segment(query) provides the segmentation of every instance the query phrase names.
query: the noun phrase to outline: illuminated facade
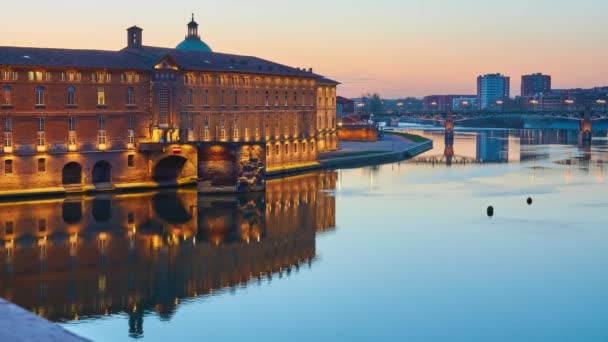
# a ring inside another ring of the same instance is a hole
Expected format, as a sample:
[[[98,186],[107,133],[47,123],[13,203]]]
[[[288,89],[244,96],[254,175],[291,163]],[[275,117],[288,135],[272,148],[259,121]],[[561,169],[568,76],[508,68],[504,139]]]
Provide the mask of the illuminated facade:
[[[230,143],[236,151],[262,149],[265,168],[270,170],[318,163],[318,152],[335,149],[338,145],[336,130],[336,82],[313,73],[311,69],[293,68],[254,57],[215,53],[200,39],[197,23],[192,20],[188,25],[188,36],[175,49],[144,46],[142,29],[134,26],[127,30],[127,47],[119,51],[111,51],[0,47],[0,172],[3,180],[0,184],[0,195],[22,193],[29,189],[36,193],[113,189],[194,183],[203,176],[198,161],[199,143]]]
[[[199,196],[196,191],[184,190],[138,194],[72,198],[0,204],[3,215],[0,219],[0,296],[53,321],[76,320],[126,312],[129,316],[130,334],[135,336],[143,334],[143,315],[169,318],[178,309],[180,301],[199,296],[210,296],[215,291],[278,276],[291,276],[300,268],[316,259],[315,234],[336,227],[335,198],[323,191],[336,189],[336,172],[323,172],[269,182],[266,193],[259,192],[245,195]]]

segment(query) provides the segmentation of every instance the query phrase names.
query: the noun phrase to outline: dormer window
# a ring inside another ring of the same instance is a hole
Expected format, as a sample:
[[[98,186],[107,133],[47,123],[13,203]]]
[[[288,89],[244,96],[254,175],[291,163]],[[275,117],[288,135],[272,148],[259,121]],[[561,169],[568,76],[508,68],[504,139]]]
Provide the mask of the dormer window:
[[[31,81],[39,81],[46,80],[46,81],[50,80],[50,74],[49,72],[37,71],[29,71],[28,74],[28,80]]]
[[[129,72],[121,74],[121,82],[134,83],[138,83],[139,81],[139,74],[134,72]]]

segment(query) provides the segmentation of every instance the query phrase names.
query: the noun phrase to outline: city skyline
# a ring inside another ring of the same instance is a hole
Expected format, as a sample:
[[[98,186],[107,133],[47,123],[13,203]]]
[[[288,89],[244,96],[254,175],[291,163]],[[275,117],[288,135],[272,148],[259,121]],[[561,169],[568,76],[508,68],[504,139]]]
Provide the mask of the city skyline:
[[[401,2],[385,0],[375,6],[363,5],[359,2],[336,1],[329,4],[314,0],[305,7],[295,7],[290,3],[269,0],[253,3],[235,0],[219,4],[208,1],[175,0],[170,7],[151,7],[140,1],[124,3],[109,0],[102,8],[92,4],[65,0],[52,3],[35,3],[36,11],[30,11],[31,5],[12,3],[4,5],[7,13],[15,13],[1,23],[3,34],[0,46],[33,46],[116,50],[124,47],[123,30],[135,24],[144,29],[144,44],[173,47],[183,39],[183,22],[194,12],[201,29],[202,37],[215,51],[259,56],[295,67],[313,67],[315,71],[341,81],[340,95],[355,97],[365,92],[376,91],[388,98],[393,97],[475,92],[475,78],[479,75],[498,72],[511,77],[513,95],[519,95],[520,75],[542,72],[553,76],[554,88],[585,88],[605,85],[608,71],[598,67],[608,55],[608,48],[602,43],[608,35],[601,13],[608,9],[608,4],[594,0],[585,0],[575,3],[539,1],[532,4],[518,0],[503,4],[489,4],[474,0],[450,4],[434,1],[415,1]],[[145,5],[146,13],[140,10]],[[70,12],[58,9],[69,8]],[[88,16],[81,13],[96,13]]]

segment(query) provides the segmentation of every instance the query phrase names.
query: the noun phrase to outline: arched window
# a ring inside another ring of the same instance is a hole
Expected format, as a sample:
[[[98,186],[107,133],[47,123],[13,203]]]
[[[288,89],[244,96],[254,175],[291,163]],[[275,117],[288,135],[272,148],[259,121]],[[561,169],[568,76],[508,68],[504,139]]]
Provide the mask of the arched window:
[[[7,85],[4,85],[2,89],[2,105],[10,105],[11,103],[11,87]]]
[[[67,89],[67,105],[75,105],[75,96],[76,88],[73,86],[69,86]]]
[[[36,89],[36,105],[44,105],[44,96],[45,90],[43,86],[37,86]]]

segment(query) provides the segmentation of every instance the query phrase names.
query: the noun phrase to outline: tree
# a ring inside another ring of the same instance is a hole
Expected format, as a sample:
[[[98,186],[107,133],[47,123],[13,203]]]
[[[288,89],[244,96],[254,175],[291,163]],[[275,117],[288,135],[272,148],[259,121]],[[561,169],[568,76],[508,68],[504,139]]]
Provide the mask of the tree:
[[[368,93],[361,96],[361,100],[364,106],[361,108],[362,114],[369,116],[371,114],[381,114],[384,110],[384,101],[378,93]]]

